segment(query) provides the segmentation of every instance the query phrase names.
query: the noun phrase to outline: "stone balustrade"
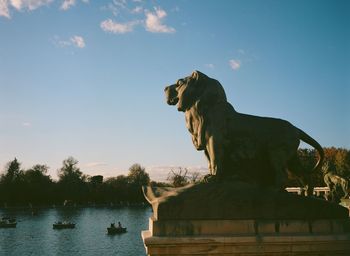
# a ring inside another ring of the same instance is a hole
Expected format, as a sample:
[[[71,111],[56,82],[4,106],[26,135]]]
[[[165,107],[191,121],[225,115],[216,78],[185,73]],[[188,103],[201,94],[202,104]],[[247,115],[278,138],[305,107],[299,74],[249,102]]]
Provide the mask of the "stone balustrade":
[[[323,197],[329,196],[328,195],[330,191],[328,187],[314,187],[313,194],[314,195],[318,197],[324,196]],[[306,192],[303,188],[299,187],[287,187],[286,190],[287,191],[291,193],[295,193],[299,195],[300,195]]]

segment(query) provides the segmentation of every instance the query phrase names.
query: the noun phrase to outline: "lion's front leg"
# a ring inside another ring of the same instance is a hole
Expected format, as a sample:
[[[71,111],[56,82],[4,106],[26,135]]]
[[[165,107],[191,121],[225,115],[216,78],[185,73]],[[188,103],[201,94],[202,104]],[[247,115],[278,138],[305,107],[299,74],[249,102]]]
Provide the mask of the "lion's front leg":
[[[213,174],[212,163],[209,152],[208,151],[209,147],[206,147],[204,151],[206,157],[208,161],[208,164],[209,174],[205,175],[202,180],[202,182],[207,183],[211,182],[215,182],[216,180],[216,176]]]
[[[223,163],[223,148],[218,145],[217,141],[211,136],[208,141],[207,144],[206,150],[208,155],[207,157],[209,162],[209,165],[210,169],[209,170],[211,175],[215,175],[219,176],[223,174],[223,169],[222,171]]]
[[[211,166],[211,162],[209,154],[206,148],[204,151],[204,152],[208,162],[208,169],[211,175],[211,170],[212,170]]]

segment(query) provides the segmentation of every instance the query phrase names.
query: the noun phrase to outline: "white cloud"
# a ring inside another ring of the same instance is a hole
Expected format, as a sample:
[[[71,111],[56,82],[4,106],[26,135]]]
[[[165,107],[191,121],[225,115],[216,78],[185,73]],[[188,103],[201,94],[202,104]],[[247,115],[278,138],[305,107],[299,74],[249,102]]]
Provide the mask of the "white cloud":
[[[7,0],[0,0],[0,16],[3,16],[7,18],[10,18],[10,15],[8,6],[9,4]]]
[[[167,16],[167,13],[163,10],[160,8],[155,8],[155,12],[151,12],[147,11],[146,14],[146,20],[145,22],[146,30],[153,33],[174,33],[176,30],[174,28],[167,26],[166,25],[162,23],[164,18]]]
[[[15,9],[20,10],[22,7],[22,2],[24,1],[20,0],[10,0],[11,4]]]
[[[167,15],[166,11],[165,11],[159,7],[154,8],[154,11],[145,10],[142,6],[138,5],[132,9],[128,9],[126,1],[117,0],[113,0],[107,7],[103,7],[112,11],[116,17],[122,9],[127,11],[132,14],[139,14],[144,12],[145,16],[144,20],[139,19],[127,22],[121,23],[116,22],[111,19],[104,20],[100,24],[101,29],[107,32],[118,34],[122,34],[134,31],[134,26],[138,25],[143,24],[146,30],[146,31],[154,33],[173,33],[177,31],[173,28],[164,24],[164,20]]]
[[[65,10],[67,10],[76,4],[76,0],[64,0],[61,5],[60,9]]]
[[[11,18],[10,11],[10,7],[11,7],[18,11],[26,10],[31,11],[36,9],[42,6],[50,4],[54,0],[0,0],[0,16],[5,16],[3,17]]]
[[[125,33],[132,32],[134,28],[134,26],[140,23],[141,22],[137,20],[128,22],[126,23],[117,23],[110,19],[103,21],[100,25],[101,29],[107,32],[113,33],[116,34],[121,34]]]
[[[73,44],[75,46],[79,48],[84,48],[85,46],[85,42],[83,38],[83,37],[75,35],[76,36],[71,37],[70,40]]]
[[[52,0],[11,0],[11,5],[14,7],[19,10],[23,9],[34,10],[44,5],[47,5],[54,1]]]
[[[127,9],[127,2],[124,0],[113,0],[113,1],[109,3],[105,6],[102,6],[102,10],[106,10],[111,11],[114,16],[118,16],[121,11]]]
[[[64,0],[61,5],[60,8],[60,9],[65,11],[69,9],[75,5],[76,5],[77,1],[78,0]],[[89,0],[81,0],[82,2],[86,4],[89,3]]]
[[[10,11],[10,9],[14,9],[17,11],[22,11],[26,10],[28,11],[32,11],[40,7],[51,4],[55,0],[0,0],[0,16],[5,16],[3,17],[11,18]],[[60,9],[64,10],[68,10],[69,9],[77,3],[77,0],[63,0]],[[80,0],[85,3],[89,3],[89,0]]]
[[[71,37],[70,36],[69,40],[63,40],[58,36],[54,36],[54,37],[52,41],[55,46],[62,47],[66,47],[73,46],[79,48],[83,48],[86,46],[84,38],[80,36],[75,35]]]
[[[230,61],[229,59],[229,64],[232,69],[234,70],[238,70],[241,66],[241,61],[237,59],[235,60],[236,59],[231,59]]]

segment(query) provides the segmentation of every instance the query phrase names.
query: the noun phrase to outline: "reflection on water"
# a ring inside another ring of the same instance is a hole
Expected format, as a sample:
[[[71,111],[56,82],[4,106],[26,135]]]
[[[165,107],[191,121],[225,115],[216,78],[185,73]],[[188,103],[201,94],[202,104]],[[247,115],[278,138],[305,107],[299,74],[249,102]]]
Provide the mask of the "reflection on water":
[[[119,208],[65,208],[39,209],[38,214],[33,217],[30,209],[0,209],[0,216],[12,216],[17,218],[17,228],[0,229],[0,255],[88,255],[101,255],[105,256],[110,255],[131,256],[145,255],[145,251],[140,234],[142,230],[148,229],[148,219],[152,213],[150,207],[121,207]],[[107,235],[106,230],[110,223],[120,221],[127,229],[128,233],[122,234],[118,234],[113,236]],[[55,221],[60,221],[66,220],[76,223],[76,229],[53,230],[52,225]]]

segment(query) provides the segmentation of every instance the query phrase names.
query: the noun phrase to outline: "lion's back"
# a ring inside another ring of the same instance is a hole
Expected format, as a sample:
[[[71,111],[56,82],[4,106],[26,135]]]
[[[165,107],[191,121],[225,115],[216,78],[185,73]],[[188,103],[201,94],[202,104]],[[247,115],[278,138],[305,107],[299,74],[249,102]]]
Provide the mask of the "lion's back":
[[[268,117],[262,117],[238,113],[232,116],[230,120],[230,129],[233,136],[245,136],[257,141],[257,143],[262,143],[268,146],[269,145],[273,146],[274,145],[278,146],[279,143],[286,146],[297,147],[299,144],[299,134],[298,129],[289,122],[285,120],[276,118]]]

